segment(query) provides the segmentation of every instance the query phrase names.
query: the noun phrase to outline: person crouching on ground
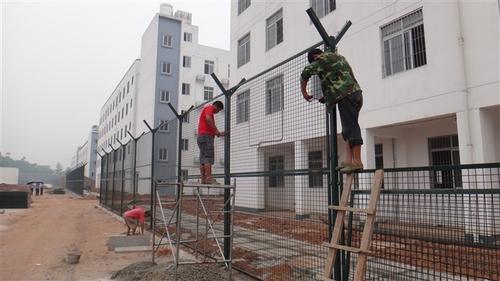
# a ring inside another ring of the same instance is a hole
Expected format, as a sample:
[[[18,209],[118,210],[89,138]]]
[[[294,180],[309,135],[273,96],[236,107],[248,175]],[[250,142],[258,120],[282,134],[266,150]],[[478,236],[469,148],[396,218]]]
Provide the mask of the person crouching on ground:
[[[144,235],[144,227],[145,219],[146,217],[150,217],[151,215],[150,211],[146,211],[142,208],[140,207],[136,207],[131,210],[127,211],[123,214],[124,219],[127,226],[127,235],[130,235],[130,230],[132,230],[132,235],[135,235],[136,229],[139,225],[140,227],[140,233]]]
[[[336,168],[342,172],[350,173],[364,169],[361,157],[361,147],[363,143],[360,127],[358,121],[359,113],[363,103],[363,98],[362,91],[347,60],[336,52],[328,51],[323,52],[319,49],[314,49],[308,53],[308,60],[310,64],[305,67],[301,75],[301,92],[305,100],[311,102],[313,96],[309,95],[307,91],[307,85],[309,78],[313,75],[318,75],[321,81],[323,96],[318,102],[325,103],[329,110],[335,110],[335,105],[338,104],[342,128],[342,135],[345,143],[346,159]]]
[[[200,162],[201,184],[219,184],[212,176],[212,166],[214,163],[214,137],[216,136],[220,137],[224,136],[224,132],[220,132],[217,128],[215,122],[214,115],[221,111],[224,107],[222,101],[216,101],[211,104],[205,106],[202,110],[200,114],[198,126],[198,135],[197,142],[200,153]]]

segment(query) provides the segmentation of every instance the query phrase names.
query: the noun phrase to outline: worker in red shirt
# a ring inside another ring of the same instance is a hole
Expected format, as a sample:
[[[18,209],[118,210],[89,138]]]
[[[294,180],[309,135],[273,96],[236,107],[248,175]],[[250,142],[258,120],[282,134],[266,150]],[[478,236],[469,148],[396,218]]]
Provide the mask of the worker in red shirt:
[[[135,235],[136,228],[140,225],[141,230],[141,234],[144,234],[144,222],[146,217],[150,217],[151,215],[150,211],[146,211],[142,208],[140,207],[136,207],[131,210],[127,211],[123,214],[124,219],[127,226],[127,235],[130,235],[130,231],[132,228],[132,235]]]
[[[220,132],[217,128],[215,122],[214,115],[223,110],[223,103],[220,101],[216,101],[204,107],[200,114],[198,128],[198,136],[197,141],[200,152],[200,161],[201,183],[206,184],[218,184],[212,177],[212,166],[214,163],[214,136],[220,137],[224,136],[224,132]]]

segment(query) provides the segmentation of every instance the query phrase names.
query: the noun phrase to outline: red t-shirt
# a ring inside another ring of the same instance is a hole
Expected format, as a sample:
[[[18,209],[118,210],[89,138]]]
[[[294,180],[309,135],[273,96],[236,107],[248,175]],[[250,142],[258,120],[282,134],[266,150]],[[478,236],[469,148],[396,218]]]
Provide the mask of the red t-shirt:
[[[202,110],[200,114],[198,130],[198,135],[206,135],[215,136],[216,132],[212,127],[211,128],[207,122],[207,117],[211,117],[214,121],[215,122],[214,116],[214,112],[216,108],[214,105],[206,105]]]
[[[125,217],[139,220],[139,222],[143,223],[145,219],[145,213],[144,209],[138,207],[131,210],[125,212],[124,215]]]

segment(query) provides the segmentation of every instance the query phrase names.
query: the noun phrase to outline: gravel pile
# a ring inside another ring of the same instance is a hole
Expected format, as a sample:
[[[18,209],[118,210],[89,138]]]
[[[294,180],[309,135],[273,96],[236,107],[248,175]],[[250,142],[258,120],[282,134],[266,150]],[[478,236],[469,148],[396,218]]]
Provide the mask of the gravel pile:
[[[155,281],[159,280],[170,281],[175,281],[174,274],[175,270],[173,264],[165,265],[166,264],[156,265],[150,262],[138,262],[130,265],[114,273],[111,277],[111,279],[119,281]],[[203,265],[181,265],[178,267],[177,278],[178,281],[219,281],[227,280],[227,273],[222,265],[217,265],[213,264],[209,265]]]

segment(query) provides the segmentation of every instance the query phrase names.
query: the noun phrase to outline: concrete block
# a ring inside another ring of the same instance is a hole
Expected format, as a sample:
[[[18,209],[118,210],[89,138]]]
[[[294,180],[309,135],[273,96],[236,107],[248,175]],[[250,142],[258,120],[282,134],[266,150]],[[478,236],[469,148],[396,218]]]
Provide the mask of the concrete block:
[[[148,252],[152,250],[152,247],[150,246],[132,246],[130,247],[115,247],[114,252],[117,253],[138,252]]]
[[[108,250],[112,251],[116,249],[114,248],[121,247],[128,247],[147,246],[151,245],[151,236],[150,234],[146,234],[144,235],[140,235],[128,236],[124,235],[116,236],[111,236],[108,240],[106,244],[108,246]]]

